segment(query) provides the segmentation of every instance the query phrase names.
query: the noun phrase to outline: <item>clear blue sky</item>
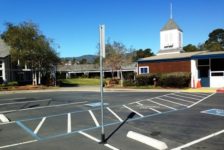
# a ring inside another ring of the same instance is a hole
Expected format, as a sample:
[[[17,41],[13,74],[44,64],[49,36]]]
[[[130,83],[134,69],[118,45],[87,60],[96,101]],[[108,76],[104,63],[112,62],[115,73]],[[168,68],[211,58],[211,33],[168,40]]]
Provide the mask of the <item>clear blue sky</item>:
[[[224,28],[224,0],[0,0],[0,32],[5,31],[5,22],[19,23],[25,21],[31,21],[39,25],[39,27],[43,34],[55,41],[55,47],[60,46],[57,50],[60,54],[61,57],[70,56],[68,57],[78,56],[86,54],[97,54],[97,45],[99,37],[98,32],[98,28],[99,24],[106,24],[106,38],[110,38],[111,41],[115,41],[122,42],[128,48],[143,49],[150,48],[156,53],[159,49],[159,31],[169,19],[169,10],[170,2],[173,2],[173,18],[184,31],[184,46],[190,43],[197,44],[204,41],[208,38],[208,33],[217,28]]]

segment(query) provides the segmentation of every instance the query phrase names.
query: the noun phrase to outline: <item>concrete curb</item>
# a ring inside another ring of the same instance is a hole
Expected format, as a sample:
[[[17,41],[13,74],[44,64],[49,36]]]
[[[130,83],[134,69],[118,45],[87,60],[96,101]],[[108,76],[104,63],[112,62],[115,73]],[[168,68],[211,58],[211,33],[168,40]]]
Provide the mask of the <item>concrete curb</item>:
[[[127,133],[127,137],[142,143],[154,148],[158,150],[164,150],[168,149],[168,147],[165,142],[160,141],[156,139],[146,136],[136,132],[130,131]]]
[[[52,89],[47,89],[29,90],[24,90],[6,91],[0,91],[0,95],[3,94],[9,94],[26,93],[31,93],[48,92],[100,92],[100,88],[95,86],[91,87],[92,86],[86,86],[88,87],[82,86],[84,87],[71,87]],[[136,89],[118,88],[104,88],[104,92],[180,92],[183,90],[175,89]]]
[[[8,118],[5,118],[7,117],[3,114],[0,114],[0,121],[4,123],[8,123],[9,122]]]
[[[216,92],[219,93],[224,93],[224,88],[219,88],[221,89],[217,89]]]

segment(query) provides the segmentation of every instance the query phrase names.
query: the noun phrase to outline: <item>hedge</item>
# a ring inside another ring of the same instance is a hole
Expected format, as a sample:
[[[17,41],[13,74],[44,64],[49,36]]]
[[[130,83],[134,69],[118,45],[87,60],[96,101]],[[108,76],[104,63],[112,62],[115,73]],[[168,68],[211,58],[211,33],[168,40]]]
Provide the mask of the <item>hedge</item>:
[[[124,85],[127,86],[143,86],[154,85],[154,81],[156,78],[156,84],[157,86],[166,87],[171,87],[178,88],[189,87],[191,78],[191,74],[189,73],[180,72],[176,72],[174,73],[159,74],[155,74],[139,75],[137,76],[135,81],[131,80],[128,80],[124,82]]]
[[[153,79],[156,78],[156,79],[160,78],[160,74],[150,74],[146,75],[138,75],[136,78],[136,85],[138,86],[153,85],[154,83]]]
[[[179,88],[188,87],[190,86],[191,74],[189,73],[178,72],[176,73],[162,74],[159,79],[158,81],[158,85],[162,86],[163,87],[175,87]]]

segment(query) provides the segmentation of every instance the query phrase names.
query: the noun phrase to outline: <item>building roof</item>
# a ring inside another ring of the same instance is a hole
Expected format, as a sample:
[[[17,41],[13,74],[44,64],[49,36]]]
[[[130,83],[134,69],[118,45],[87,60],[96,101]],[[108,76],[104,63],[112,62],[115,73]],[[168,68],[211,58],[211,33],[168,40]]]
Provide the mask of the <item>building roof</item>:
[[[9,45],[8,47],[2,39],[0,39],[0,58],[4,58],[8,56],[9,54],[10,56],[10,50]]]
[[[187,53],[176,53],[172,54],[160,55],[149,57],[143,58],[138,60],[139,62],[148,61],[153,61],[168,60],[179,59],[190,58],[194,55],[198,54],[199,53],[201,52],[189,52]]]
[[[199,51],[195,52],[191,52],[179,53],[172,54],[160,55],[144,58],[138,60],[138,62],[143,62],[147,61],[148,62],[165,61],[177,60],[190,59],[188,60],[193,59],[198,59],[215,58],[224,58],[224,51],[208,52],[210,51]]]
[[[178,49],[172,49],[158,50],[160,51],[156,54],[158,55],[162,55],[172,53],[180,53],[184,52],[184,50],[180,48],[176,48]]]
[[[200,59],[215,58],[224,58],[224,51],[218,51],[210,52],[212,51],[208,52],[210,51],[204,51],[196,55],[192,56],[192,59]]]
[[[77,64],[73,65],[58,65],[57,67],[57,71],[62,72],[74,72],[78,73],[89,72],[99,72],[100,70],[100,66],[96,64]],[[123,70],[128,71],[134,71],[137,64],[135,63],[131,63],[133,64],[126,65],[121,67],[122,70],[125,71]],[[110,68],[106,68],[104,67],[105,72],[107,70],[111,70]]]
[[[182,29],[177,25],[173,19],[169,19],[167,23],[165,25],[161,30],[162,31],[164,31],[176,29],[182,31]]]

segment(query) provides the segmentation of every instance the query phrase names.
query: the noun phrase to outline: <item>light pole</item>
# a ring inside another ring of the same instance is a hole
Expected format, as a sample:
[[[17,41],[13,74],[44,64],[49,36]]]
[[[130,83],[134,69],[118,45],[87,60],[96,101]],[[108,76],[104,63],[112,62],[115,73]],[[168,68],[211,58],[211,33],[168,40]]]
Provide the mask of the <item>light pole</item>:
[[[100,143],[102,144],[106,142],[105,139],[104,123],[104,116],[103,107],[104,109],[103,104],[104,106],[103,99],[103,58],[105,58],[105,25],[100,25],[99,29],[100,35],[100,90],[101,106],[101,141]]]

